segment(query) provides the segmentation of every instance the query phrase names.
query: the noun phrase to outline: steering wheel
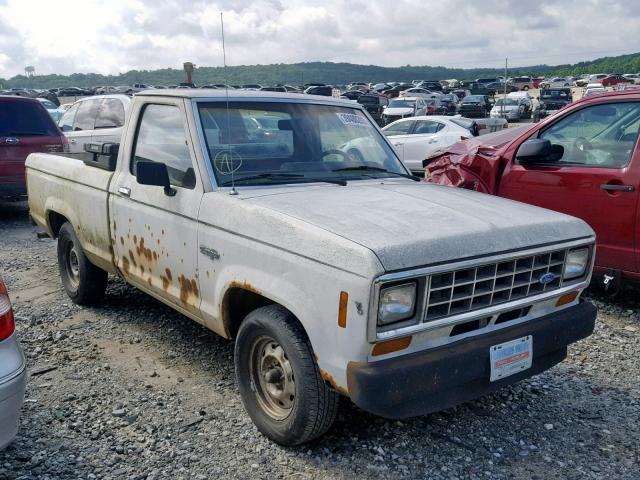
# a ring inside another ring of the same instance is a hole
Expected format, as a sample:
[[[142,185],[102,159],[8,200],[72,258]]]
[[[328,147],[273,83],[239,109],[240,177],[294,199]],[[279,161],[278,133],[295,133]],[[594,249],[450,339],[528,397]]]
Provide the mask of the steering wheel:
[[[337,149],[330,149],[326,150],[321,153],[321,157],[323,158],[329,155],[338,155],[342,156],[344,160],[350,160],[351,158],[347,153],[341,150]]]

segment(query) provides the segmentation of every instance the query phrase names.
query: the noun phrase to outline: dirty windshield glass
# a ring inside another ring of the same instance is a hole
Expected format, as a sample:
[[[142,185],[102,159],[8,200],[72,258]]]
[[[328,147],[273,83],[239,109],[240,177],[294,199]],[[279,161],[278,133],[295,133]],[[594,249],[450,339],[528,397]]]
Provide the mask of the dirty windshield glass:
[[[239,185],[258,185],[315,181],[341,181],[368,178],[380,178],[407,174],[406,171],[378,130],[360,110],[346,107],[298,103],[230,102],[229,107],[223,102],[199,104],[199,113],[209,156],[218,184],[222,186]]]

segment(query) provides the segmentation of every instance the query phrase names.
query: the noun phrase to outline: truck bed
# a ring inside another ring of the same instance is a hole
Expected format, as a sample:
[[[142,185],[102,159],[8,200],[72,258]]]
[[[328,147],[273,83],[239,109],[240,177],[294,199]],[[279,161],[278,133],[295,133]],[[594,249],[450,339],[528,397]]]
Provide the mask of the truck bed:
[[[31,218],[54,238],[65,219],[71,223],[88,258],[97,266],[111,273],[115,272],[110,225],[109,224],[108,189],[114,173],[86,165],[81,160],[64,156],[36,153],[28,156],[26,163],[27,188],[29,193],[29,206]]]

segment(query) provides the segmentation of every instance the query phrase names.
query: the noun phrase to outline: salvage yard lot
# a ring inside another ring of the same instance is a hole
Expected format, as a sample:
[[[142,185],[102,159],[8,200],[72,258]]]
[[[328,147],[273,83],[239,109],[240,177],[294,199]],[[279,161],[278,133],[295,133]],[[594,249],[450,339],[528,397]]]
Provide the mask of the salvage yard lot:
[[[25,204],[0,204],[0,268],[14,300],[18,332],[31,370],[22,424],[17,440],[0,454],[0,479],[130,478],[135,479],[277,478],[310,479],[402,478],[466,479],[471,478],[618,478],[637,479],[640,468],[640,303],[637,289],[626,293],[613,303],[596,292],[589,294],[601,310],[594,335],[571,347],[567,361],[547,372],[481,399],[441,413],[399,422],[381,419],[343,402],[336,425],[319,441],[297,448],[282,448],[260,435],[246,414],[234,383],[233,345],[121,281],[111,279],[104,304],[91,309],[73,305],[60,285],[54,241],[36,238],[36,228],[29,226]]]

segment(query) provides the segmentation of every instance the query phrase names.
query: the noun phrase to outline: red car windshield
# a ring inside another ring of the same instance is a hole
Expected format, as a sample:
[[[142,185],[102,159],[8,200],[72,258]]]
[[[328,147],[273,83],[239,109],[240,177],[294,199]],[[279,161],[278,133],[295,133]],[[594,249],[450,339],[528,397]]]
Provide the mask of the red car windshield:
[[[39,103],[26,102],[22,101],[4,101],[0,103],[0,137],[23,136],[60,136],[60,132],[48,113]]]

